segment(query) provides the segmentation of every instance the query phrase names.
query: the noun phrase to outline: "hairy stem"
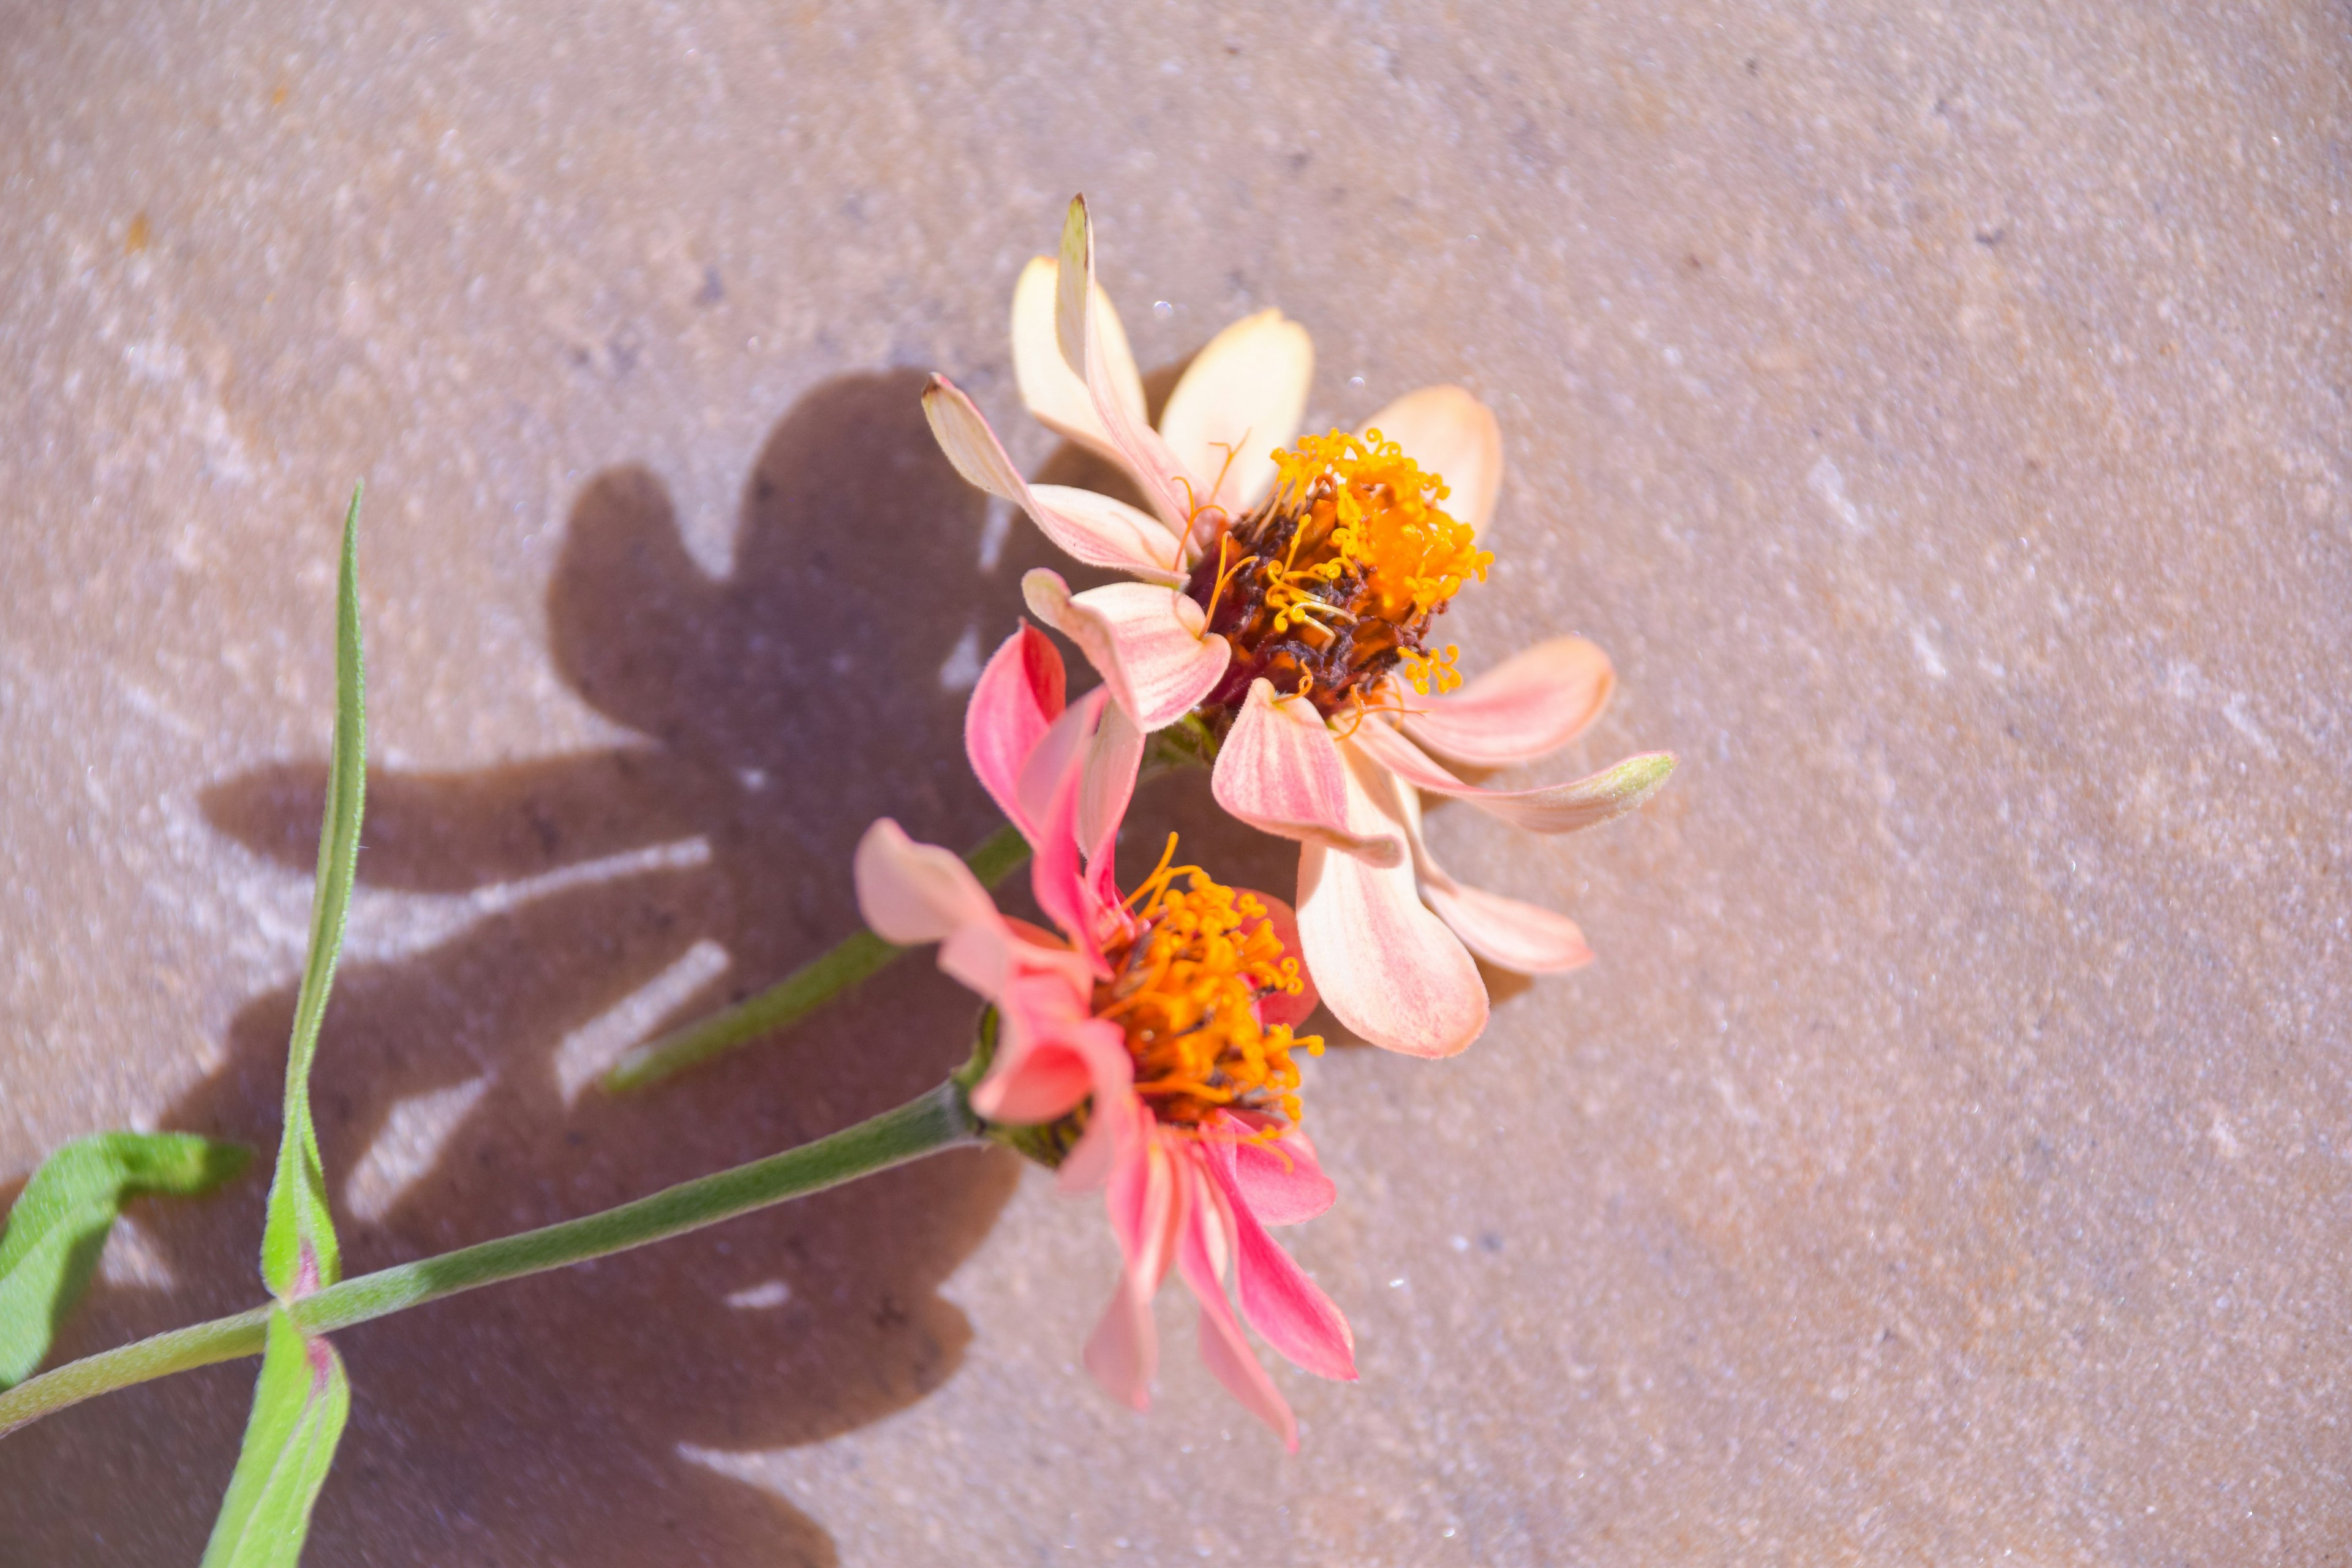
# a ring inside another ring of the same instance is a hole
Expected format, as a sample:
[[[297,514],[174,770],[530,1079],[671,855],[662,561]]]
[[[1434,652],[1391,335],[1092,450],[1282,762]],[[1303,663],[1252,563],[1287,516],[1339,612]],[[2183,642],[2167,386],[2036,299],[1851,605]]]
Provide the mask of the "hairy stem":
[[[882,970],[908,952],[863,929],[797,969],[777,984],[733,1005],[631,1049],[602,1078],[603,1088],[615,1093],[638,1089],[709,1058],[792,1026]],[[965,854],[964,860],[984,886],[993,888],[1030,857],[1029,847],[1017,828],[1007,823]]]
[[[315,1334],[335,1331],[470,1289],[627,1250],[853,1180],[973,1140],[977,1129],[961,1086],[952,1080],[904,1105],[799,1148],[677,1185],[606,1211],[342,1281],[289,1304],[297,1326]],[[261,1353],[268,1308],[263,1307],[166,1333],[72,1363],[0,1393],[0,1436],[82,1400],[173,1373]]]

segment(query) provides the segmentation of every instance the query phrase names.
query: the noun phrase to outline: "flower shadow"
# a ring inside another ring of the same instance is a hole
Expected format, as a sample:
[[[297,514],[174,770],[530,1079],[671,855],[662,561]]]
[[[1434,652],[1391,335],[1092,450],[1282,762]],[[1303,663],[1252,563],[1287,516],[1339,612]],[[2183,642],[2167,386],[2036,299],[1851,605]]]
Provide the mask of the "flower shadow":
[[[962,1058],[972,1004],[927,963],[909,963],[776,1042],[619,1102],[589,1081],[614,1049],[761,987],[856,926],[847,868],[857,835],[881,814],[939,843],[976,840],[995,816],[962,761],[958,681],[1014,624],[1020,573],[1050,558],[1034,531],[1015,526],[986,570],[975,570],[982,503],[937,454],[920,415],[917,374],[844,376],[809,392],[772,432],[747,483],[732,572],[713,579],[686,552],[663,485],[641,467],[606,470],[579,495],[548,599],[551,653],[565,681],[642,742],[458,774],[371,773],[362,886],[432,894],[446,919],[400,956],[346,965],[327,1022],[313,1091],[326,1166],[341,1204],[346,1269],[353,1274],[583,1213],[821,1135],[922,1091]],[[938,1288],[982,1238],[1017,1180],[1010,1155],[961,1152],[642,1251],[437,1304],[340,1335],[356,1391],[351,1428],[320,1503],[306,1563],[824,1564],[836,1556],[820,1523],[695,1457],[767,1450],[842,1434],[922,1399],[957,1367],[971,1328]],[[194,1560],[226,1478],[251,1387],[250,1363],[152,1384],[44,1423],[13,1438],[0,1510],[0,1559],[51,1563]],[[65,1357],[252,1301],[264,1172],[210,1204],[133,1205],[145,1275],[102,1285],[57,1348]],[[291,987],[251,1002],[234,1019],[224,1064],[166,1112],[164,1124],[274,1146]],[[206,789],[203,809],[216,829],[304,873],[314,857],[324,768],[267,766]]]

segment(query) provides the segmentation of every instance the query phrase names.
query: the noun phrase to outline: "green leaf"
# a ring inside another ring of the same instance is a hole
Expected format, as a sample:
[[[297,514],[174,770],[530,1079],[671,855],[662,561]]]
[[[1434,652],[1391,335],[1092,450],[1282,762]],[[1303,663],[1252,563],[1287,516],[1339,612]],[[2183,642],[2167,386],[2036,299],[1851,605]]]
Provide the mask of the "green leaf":
[[[324,1337],[306,1336],[279,1306],[270,1310],[262,1368],[244,1442],[219,1515],[202,1562],[202,1568],[293,1568],[299,1560],[314,1503],[325,1479],[349,1413],[351,1388],[340,1357]]]
[[[0,1235],[0,1388],[10,1387],[32,1374],[47,1353],[56,1330],[87,1287],[106,1238],[125,1200],[144,1194],[192,1196],[207,1191],[244,1170],[253,1152],[246,1147],[182,1133],[124,1132],[101,1133],[67,1143],[53,1152],[32,1177],[9,1212],[5,1235]]]
[[[338,592],[335,723],[316,881],[309,952],[298,998],[288,1061],[283,1132],[268,1200],[262,1256],[265,1283],[281,1299],[293,1300],[339,1279],[340,1254],[326,1198],[326,1184],[310,1105],[310,1075],[348,915],[363,806],[364,766],[363,675],[356,584],[357,526],[362,492],[355,487],[344,529]]]

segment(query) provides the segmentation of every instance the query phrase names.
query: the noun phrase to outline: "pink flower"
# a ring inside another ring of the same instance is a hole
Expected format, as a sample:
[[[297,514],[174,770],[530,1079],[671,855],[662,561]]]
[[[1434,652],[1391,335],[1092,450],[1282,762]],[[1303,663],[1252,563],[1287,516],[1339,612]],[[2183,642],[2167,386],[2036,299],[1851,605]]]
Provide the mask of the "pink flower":
[[[1462,884],[1434,860],[1421,830],[1420,795],[1450,795],[1535,833],[1565,834],[1622,816],[1661,787],[1675,763],[1671,753],[1645,752],[1570,784],[1498,792],[1467,783],[1439,760],[1484,770],[1530,761],[1568,744],[1600,715],[1614,684],[1608,656],[1581,637],[1551,638],[1465,684],[1453,668],[1457,649],[1431,642],[1434,617],[1492,559],[1474,540],[1492,514],[1503,471],[1499,428],[1491,412],[1461,387],[1428,386],[1391,404],[1360,432],[1295,440],[1312,373],[1312,346],[1304,330],[1269,310],[1227,327],[1188,366],[1154,431],[1122,329],[1094,278],[1092,232],[1082,199],[1072,204],[1059,258],[1032,260],[1014,292],[1014,363],[1024,404],[1043,423],[1121,465],[1150,505],[1148,512],[1092,491],[1025,483],[970,399],[935,375],[924,404],[939,443],[970,481],[1020,506],[1070,555],[1137,579],[1074,594],[1056,573],[1033,571],[1023,584],[1032,612],[1076,642],[1101,674],[1116,713],[1139,732],[1188,724],[1214,759],[1214,798],[1240,820],[1301,843],[1297,910],[1301,951],[1331,1012],[1367,1041],[1419,1057],[1459,1052],[1484,1029],[1488,999],[1473,955],[1523,973],[1571,969],[1591,958],[1579,928],[1560,914]]]
[[[1157,1358],[1150,1300],[1172,1266],[1199,1300],[1201,1354],[1225,1387],[1296,1449],[1296,1421],[1242,1334],[1241,1320],[1305,1370],[1352,1381],[1352,1339],[1343,1316],[1265,1229],[1314,1217],[1335,1197],[1301,1131],[1294,1050],[1321,1048],[1291,1030],[1316,1005],[1296,959],[1284,956],[1292,917],[1280,902],[1216,884],[1197,869],[1167,864],[1122,901],[1112,880],[1110,853],[1134,779],[1141,736],[1101,689],[1066,706],[1061,658],[1044,636],[1024,626],[991,658],[967,710],[966,748],[979,777],[1033,846],[1033,889],[1057,932],[1004,916],[958,856],[915,841],[887,817],[868,829],[854,867],[861,908],[875,932],[899,944],[939,942],[941,968],[991,1001],[997,1018],[993,1056],[970,1096],[974,1111],[1005,1141],[1057,1166],[1065,1191],[1101,1189],[1123,1258],[1121,1279],[1085,1355],[1089,1369],[1114,1395],[1144,1409]],[[1241,1316],[1225,1293],[1230,1269]]]

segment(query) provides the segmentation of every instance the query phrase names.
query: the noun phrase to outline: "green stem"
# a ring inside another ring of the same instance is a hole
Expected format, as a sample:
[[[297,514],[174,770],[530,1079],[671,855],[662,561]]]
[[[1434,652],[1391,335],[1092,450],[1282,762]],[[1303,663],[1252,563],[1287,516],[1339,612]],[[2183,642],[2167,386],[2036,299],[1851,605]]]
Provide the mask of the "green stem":
[[[906,1104],[799,1148],[674,1186],[613,1209],[340,1282],[289,1304],[295,1324],[312,1333],[330,1332],[473,1289],[570,1265],[658,1241],[875,1173],[971,1140],[977,1130],[961,1085],[951,1080]],[[268,1308],[264,1306],[79,1360],[0,1393],[0,1436],[84,1399],[184,1370],[261,1353]]]
[[[740,1003],[629,1050],[602,1079],[603,1088],[615,1093],[638,1089],[722,1053],[788,1027],[890,964],[908,951],[861,930],[790,973],[783,980]],[[965,854],[964,860],[984,886],[993,888],[1030,857],[1030,849],[1018,829],[1007,823]]]

